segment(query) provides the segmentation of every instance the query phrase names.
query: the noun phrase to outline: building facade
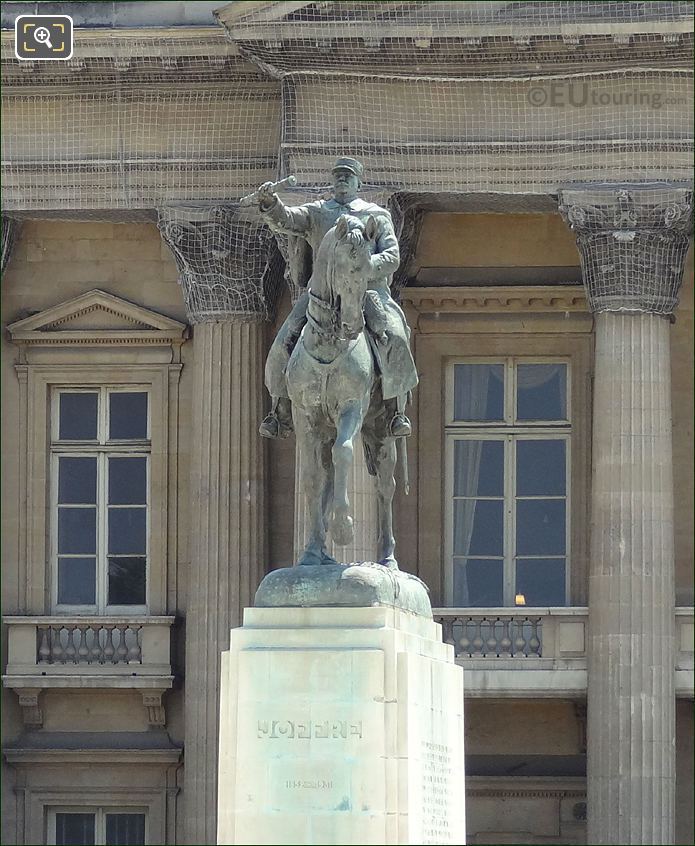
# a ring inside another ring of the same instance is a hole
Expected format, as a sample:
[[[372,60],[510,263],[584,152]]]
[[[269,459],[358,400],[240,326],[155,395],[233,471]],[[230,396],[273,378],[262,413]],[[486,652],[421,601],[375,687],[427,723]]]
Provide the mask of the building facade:
[[[465,672],[467,818],[470,843],[692,843],[693,541],[692,414],[693,384],[692,183],[692,6],[687,3],[248,3],[45,3],[41,13],[70,14],[76,27],[73,57],[64,63],[15,59],[13,22],[36,3],[3,4],[3,615],[3,842],[20,844],[215,843],[218,659],[267,570],[293,564],[307,525],[293,440],[266,442],[256,432],[268,405],[262,366],[272,338],[297,297],[306,256],[295,243],[275,238],[241,199],[266,180],[297,176],[282,198],[294,204],[324,195],[335,156],[356,155],[366,166],[362,195],[391,209],[403,259],[393,285],[412,329],[412,349],[421,381],[409,410],[414,432],[407,442],[410,494],[399,481],[394,505],[398,561],[428,584],[435,613]],[[357,534],[345,560],[373,558],[376,529],[370,478],[359,460],[350,479]]]

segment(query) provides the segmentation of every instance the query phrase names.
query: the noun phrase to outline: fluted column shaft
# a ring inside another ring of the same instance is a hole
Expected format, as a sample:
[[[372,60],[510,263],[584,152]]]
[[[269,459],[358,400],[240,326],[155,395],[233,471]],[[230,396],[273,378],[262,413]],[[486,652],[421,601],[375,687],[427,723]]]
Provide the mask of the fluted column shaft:
[[[220,653],[229,648],[230,628],[240,625],[243,608],[252,605],[256,588],[265,573],[265,448],[257,432],[263,405],[264,321],[268,315],[267,296],[278,281],[272,277],[271,234],[257,223],[248,222],[234,205],[209,207],[189,205],[160,209],[159,227],[176,260],[189,320],[194,324],[193,401],[190,494],[190,567],[187,577],[185,684],[185,750],[184,797],[187,843],[212,844],[216,842]]]
[[[690,193],[670,186],[605,186],[601,188],[562,190],[560,209],[577,235],[588,301],[596,315],[592,455],[593,461],[589,593],[587,762],[588,842],[594,844],[667,844],[673,842],[675,803],[675,699],[674,570],[669,316],[676,304],[687,244],[687,221],[692,200]]]
[[[255,591],[263,575],[265,556],[264,526],[265,496],[263,443],[258,434],[258,421],[262,416],[262,379],[264,352],[263,324],[259,322],[216,322],[196,325],[194,337],[195,374],[191,484],[191,562],[186,619],[185,753],[186,757],[185,782],[187,825],[190,843],[215,843],[217,800],[217,755],[220,652],[228,648],[230,628],[240,625],[243,608],[252,605]]]

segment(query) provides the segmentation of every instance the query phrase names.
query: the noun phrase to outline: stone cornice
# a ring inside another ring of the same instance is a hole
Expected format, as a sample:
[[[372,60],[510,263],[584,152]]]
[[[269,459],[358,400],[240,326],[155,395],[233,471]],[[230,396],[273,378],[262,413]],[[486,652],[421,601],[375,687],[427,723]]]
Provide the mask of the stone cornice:
[[[442,312],[451,313],[483,313],[498,314],[587,312],[586,296],[581,286],[510,286],[462,287],[404,287],[399,294],[402,304],[410,306],[421,314]]]

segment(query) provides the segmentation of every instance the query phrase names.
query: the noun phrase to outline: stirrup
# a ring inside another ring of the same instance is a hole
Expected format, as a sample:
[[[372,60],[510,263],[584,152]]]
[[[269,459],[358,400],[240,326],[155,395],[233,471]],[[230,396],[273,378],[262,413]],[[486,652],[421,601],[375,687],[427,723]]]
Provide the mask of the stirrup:
[[[389,430],[392,437],[409,437],[412,431],[411,425],[409,419],[403,414],[399,412],[392,419],[389,426]]]

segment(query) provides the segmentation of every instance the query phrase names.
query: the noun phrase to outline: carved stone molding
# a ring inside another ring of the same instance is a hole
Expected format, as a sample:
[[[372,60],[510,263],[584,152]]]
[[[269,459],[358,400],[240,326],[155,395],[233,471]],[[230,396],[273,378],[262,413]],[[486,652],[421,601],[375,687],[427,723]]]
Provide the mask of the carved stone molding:
[[[162,701],[165,690],[141,690],[143,704],[147,711],[149,724],[151,728],[155,728],[164,727],[166,723],[166,712]]]
[[[43,725],[43,711],[39,703],[39,699],[42,689],[24,688],[15,688],[15,692],[18,697],[20,707],[22,710],[24,724],[27,729],[40,729]]]
[[[159,209],[159,229],[176,260],[188,315],[192,324],[224,320],[251,321],[268,319],[276,284],[273,265],[274,242],[270,231],[259,221],[240,212],[237,204],[211,206],[187,205],[168,206]]]
[[[587,312],[586,298],[583,289],[578,286],[522,286],[461,287],[406,287],[400,291],[400,300],[402,304],[410,306],[420,314],[443,312],[452,313],[482,313],[497,314],[520,313],[554,313],[577,312]]]
[[[582,271],[589,306],[593,312],[608,311],[628,311],[669,315],[676,308],[691,229],[692,191],[681,186],[655,185],[614,185],[561,189],[559,211],[576,235],[581,258]]]

